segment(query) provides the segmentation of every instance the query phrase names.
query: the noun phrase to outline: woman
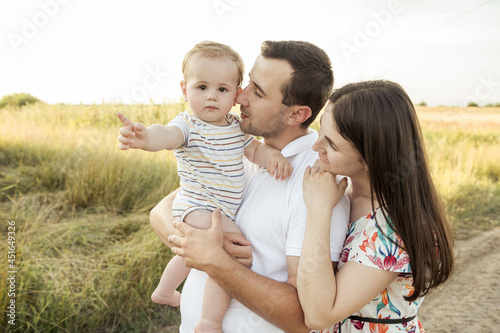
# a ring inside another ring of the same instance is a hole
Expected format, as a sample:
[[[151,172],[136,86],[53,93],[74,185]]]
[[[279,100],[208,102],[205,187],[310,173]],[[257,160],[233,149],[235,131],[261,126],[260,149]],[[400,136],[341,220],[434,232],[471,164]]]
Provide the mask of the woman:
[[[308,326],[315,329],[330,327],[329,332],[425,332],[417,316],[418,308],[429,290],[438,286],[450,277],[454,265],[453,252],[453,238],[429,170],[418,120],[411,100],[399,85],[386,81],[371,81],[346,85],[333,93],[321,121],[320,135],[313,147],[320,155],[319,163],[306,170],[304,178],[304,196],[308,210],[306,233],[298,271],[298,293]],[[351,202],[350,224],[337,275],[333,271],[329,257],[329,232],[331,211],[346,190],[347,181],[344,177],[338,185],[335,180],[336,174],[349,176],[351,183],[347,193]]]

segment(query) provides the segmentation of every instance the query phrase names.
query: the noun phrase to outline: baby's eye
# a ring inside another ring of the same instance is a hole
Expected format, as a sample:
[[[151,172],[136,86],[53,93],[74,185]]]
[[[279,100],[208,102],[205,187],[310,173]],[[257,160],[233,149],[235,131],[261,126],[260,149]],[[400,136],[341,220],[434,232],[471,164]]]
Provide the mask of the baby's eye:
[[[227,88],[221,87],[219,89],[220,92],[226,92],[229,90]]]
[[[197,88],[201,90],[206,90],[207,88],[207,86],[205,85],[201,85]]]

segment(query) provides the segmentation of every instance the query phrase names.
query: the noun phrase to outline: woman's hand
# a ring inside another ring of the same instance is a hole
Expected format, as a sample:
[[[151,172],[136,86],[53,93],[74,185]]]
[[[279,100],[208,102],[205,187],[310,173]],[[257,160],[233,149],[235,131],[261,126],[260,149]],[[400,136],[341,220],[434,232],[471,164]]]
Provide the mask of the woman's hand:
[[[347,185],[347,179],[343,178],[337,185],[336,180],[336,175],[330,172],[320,170],[319,163],[317,162],[311,167],[307,167],[305,171],[303,182],[303,193],[305,202],[308,210],[323,209],[327,209],[331,212],[343,196]]]

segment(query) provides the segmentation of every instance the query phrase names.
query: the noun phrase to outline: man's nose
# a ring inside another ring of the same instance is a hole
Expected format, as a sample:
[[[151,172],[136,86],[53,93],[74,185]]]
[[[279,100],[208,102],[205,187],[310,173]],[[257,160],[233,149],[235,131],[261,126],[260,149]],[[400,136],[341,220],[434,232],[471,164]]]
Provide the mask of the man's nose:
[[[248,100],[247,95],[249,91],[249,85],[247,85],[237,96],[235,100],[237,104],[243,105],[244,106],[248,106]]]

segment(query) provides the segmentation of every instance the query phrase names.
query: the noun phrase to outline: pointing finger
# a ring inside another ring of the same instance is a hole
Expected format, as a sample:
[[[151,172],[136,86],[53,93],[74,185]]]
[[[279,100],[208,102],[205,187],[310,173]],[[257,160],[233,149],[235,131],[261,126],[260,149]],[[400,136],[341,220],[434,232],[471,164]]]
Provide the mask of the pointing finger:
[[[126,116],[119,112],[119,113],[116,114],[125,127],[129,127],[134,125],[133,124],[130,119],[126,117]]]

